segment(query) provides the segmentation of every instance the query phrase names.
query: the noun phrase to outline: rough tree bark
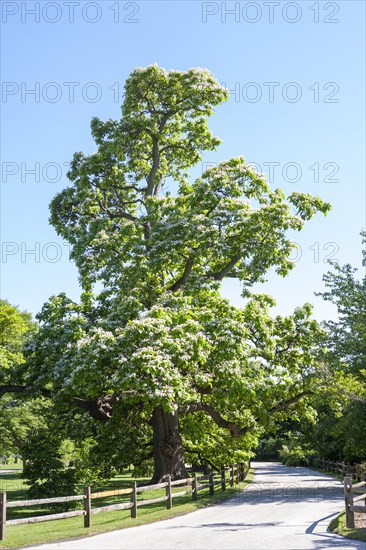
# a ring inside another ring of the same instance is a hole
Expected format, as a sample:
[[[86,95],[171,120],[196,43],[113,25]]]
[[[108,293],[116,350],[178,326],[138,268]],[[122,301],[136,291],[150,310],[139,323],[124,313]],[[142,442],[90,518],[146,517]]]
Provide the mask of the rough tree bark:
[[[154,459],[154,472],[151,483],[160,483],[166,475],[170,474],[173,479],[180,479],[188,477],[184,461],[184,451],[179,431],[178,412],[170,413],[164,412],[162,408],[158,408],[153,411],[152,419],[153,435]]]

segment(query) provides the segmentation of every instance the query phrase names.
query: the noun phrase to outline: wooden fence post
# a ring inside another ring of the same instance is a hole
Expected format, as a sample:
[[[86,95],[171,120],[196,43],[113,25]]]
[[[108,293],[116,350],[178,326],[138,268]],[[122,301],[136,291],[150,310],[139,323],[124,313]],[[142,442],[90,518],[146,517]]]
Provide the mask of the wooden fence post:
[[[214,495],[214,479],[213,472],[210,472],[209,477],[209,493],[211,496]]]
[[[357,481],[361,481],[361,474],[362,472],[361,465],[357,463],[355,465],[355,476],[357,480]]]
[[[238,484],[239,484],[240,480],[240,472],[239,468],[240,468],[239,464],[236,464],[236,472],[235,483]]]
[[[234,468],[233,464],[230,468],[230,486],[233,486],[234,484]]]
[[[361,481],[365,481],[366,483],[366,472],[365,472],[361,474]],[[365,500],[364,505],[366,508],[366,492],[365,495]]]
[[[5,540],[6,526],[6,492],[0,492],[0,540]]]
[[[172,497],[171,480],[171,476],[170,474],[166,476],[168,477],[167,478],[166,495],[167,499],[166,505],[167,509],[171,509],[172,507]]]
[[[226,479],[225,474],[226,476],[225,467],[222,467],[221,472],[221,490],[224,491],[226,490]]]
[[[132,505],[131,510],[131,518],[136,518],[137,516],[137,483],[135,482],[131,482],[132,493],[131,494],[131,501]]]
[[[345,502],[346,524],[346,528],[355,528],[354,519],[354,512],[350,509],[353,505],[352,482],[352,477],[347,475],[344,479],[344,488]]]
[[[192,500],[195,501],[197,500],[198,494],[197,486],[198,484],[197,477],[197,473],[194,473],[194,476],[192,480]]]
[[[91,525],[91,488],[87,486],[84,491],[84,512],[85,510],[84,519],[84,527],[88,529]]]

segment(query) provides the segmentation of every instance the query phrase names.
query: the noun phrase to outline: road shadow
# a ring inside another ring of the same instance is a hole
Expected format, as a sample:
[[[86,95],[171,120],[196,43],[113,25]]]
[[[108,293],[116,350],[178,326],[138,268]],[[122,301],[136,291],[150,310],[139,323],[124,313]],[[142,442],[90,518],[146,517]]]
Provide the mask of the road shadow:
[[[365,550],[366,546],[366,543],[362,541],[352,540],[341,537],[330,532],[322,534],[317,533],[315,536],[319,538],[319,540],[312,541],[313,545],[312,550],[331,550],[339,548],[346,548],[350,550]]]
[[[248,530],[253,528],[274,527],[283,523],[284,522],[272,522],[250,523],[243,523],[221,522],[215,522],[211,523],[201,524],[185,526],[183,527],[185,528],[197,529],[206,528],[222,531],[231,531]],[[178,529],[182,528],[183,526],[169,526],[168,529]]]

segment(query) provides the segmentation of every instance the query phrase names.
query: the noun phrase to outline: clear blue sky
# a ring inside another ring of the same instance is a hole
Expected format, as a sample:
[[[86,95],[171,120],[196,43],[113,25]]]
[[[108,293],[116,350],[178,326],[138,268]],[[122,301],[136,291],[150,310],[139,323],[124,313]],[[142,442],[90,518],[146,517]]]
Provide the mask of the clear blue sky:
[[[293,238],[299,245],[297,268],[285,280],[273,275],[263,289],[276,297],[279,312],[286,313],[306,301],[314,302],[317,319],[333,317],[335,311],[312,293],[323,288],[322,275],[327,269],[326,257],[360,267],[361,253],[360,231],[365,225],[364,149],[365,145],[364,1],[312,2],[210,2],[188,1],[17,2],[2,0],[2,116],[1,297],[35,314],[51,295],[63,291],[76,300],[79,295],[77,271],[69,260],[67,246],[48,223],[48,205],[55,193],[67,186],[66,166],[75,151],[93,152],[95,147],[90,137],[89,122],[92,117],[119,118],[124,79],[137,66],[145,66],[155,62],[166,68],[184,70],[194,66],[207,67],[233,91],[228,102],[219,107],[209,123],[224,142],[217,152],[204,156],[206,164],[242,154],[268,174],[274,185],[288,192],[299,190],[318,194],[333,203],[333,209],[326,219],[320,214]],[[224,286],[224,294],[239,304],[240,288],[231,282]]]

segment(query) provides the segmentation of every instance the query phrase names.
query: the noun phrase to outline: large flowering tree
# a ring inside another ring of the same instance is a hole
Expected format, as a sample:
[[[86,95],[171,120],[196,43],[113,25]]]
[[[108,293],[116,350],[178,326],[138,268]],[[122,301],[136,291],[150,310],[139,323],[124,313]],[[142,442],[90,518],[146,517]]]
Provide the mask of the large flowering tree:
[[[217,465],[231,459],[243,458],[263,429],[279,418],[297,414],[313,389],[316,373],[314,351],[320,331],[307,305],[296,310],[291,317],[270,317],[273,300],[265,295],[250,295],[252,284],[263,281],[270,267],[283,277],[293,268],[290,257],[293,246],[286,232],[300,229],[318,210],[325,214],[330,207],[319,198],[295,192],[286,198],[280,189],[271,190],[264,178],[236,157],[208,170],[192,182],[187,171],[201,160],[202,152],[216,149],[220,142],[209,130],[207,120],[215,107],[228,98],[228,93],[207,70],[167,71],[155,65],[134,70],[127,80],[120,121],[92,119],[91,128],[98,149],[92,155],[75,154],[68,176],[72,185],[57,195],[51,203],[51,222],[59,234],[70,242],[84,292],[78,305],[63,295],[51,298],[39,315],[40,329],[29,347],[24,382],[64,403],[72,403],[88,411],[95,418],[103,421],[100,433],[108,436],[110,455],[119,440],[122,460],[133,463],[137,457],[154,456],[154,482],[169,473],[176,477],[185,476],[184,452]],[[220,296],[220,285],[226,277],[241,280],[247,305],[239,310]]]

